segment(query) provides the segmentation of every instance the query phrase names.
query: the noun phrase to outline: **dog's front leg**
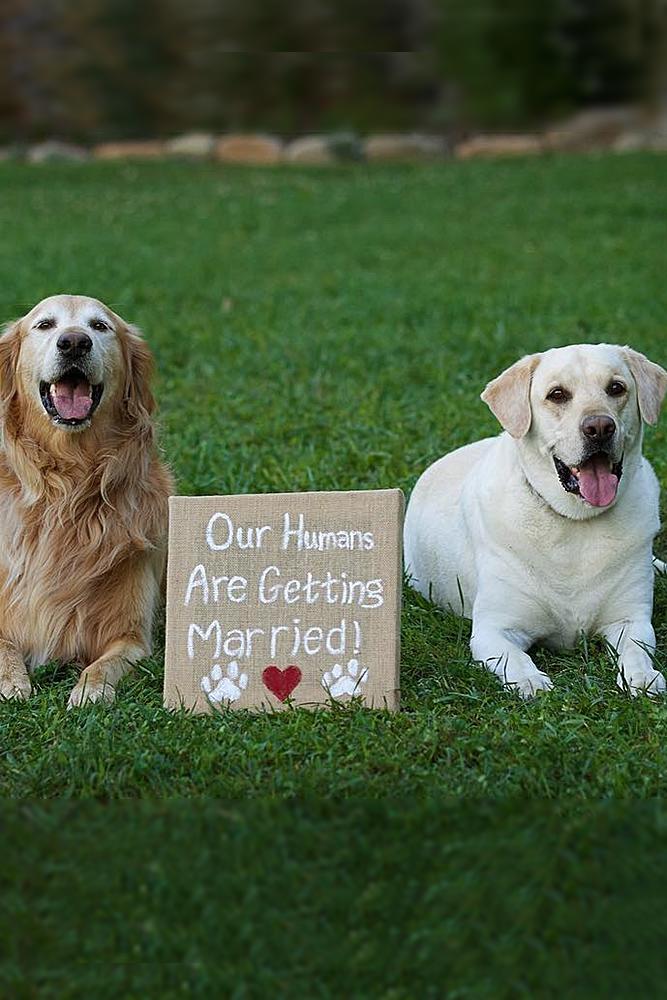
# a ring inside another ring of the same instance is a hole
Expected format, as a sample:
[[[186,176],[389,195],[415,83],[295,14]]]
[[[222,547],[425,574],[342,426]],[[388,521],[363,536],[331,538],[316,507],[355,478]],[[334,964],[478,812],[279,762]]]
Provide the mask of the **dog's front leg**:
[[[481,663],[498,677],[507,689],[516,690],[524,698],[530,698],[539,691],[549,691],[553,686],[549,677],[538,669],[526,651],[532,645],[533,639],[521,630],[501,627],[483,616],[473,612],[472,634],[470,645],[473,658]]]
[[[69,698],[68,708],[99,701],[113,701],[117,684],[136,662],[150,653],[153,614],[158,595],[158,583],[162,569],[162,555],[157,551],[146,556],[141,554],[116,570],[106,588],[99,588],[85,608],[86,618],[97,625],[85,634],[93,636],[91,654],[96,657],[83,671]]]
[[[31,683],[22,654],[12,642],[0,638],[0,699],[25,699],[31,694]]]
[[[667,686],[663,675],[654,668],[652,657],[656,645],[655,634],[650,621],[646,619],[639,619],[615,622],[598,629],[616,653],[618,670],[617,683],[620,688],[628,690],[633,697],[642,692],[652,696],[663,693]]]
[[[77,683],[70,694],[68,708],[98,701],[112,701],[115,696],[115,689],[118,682],[131,669],[136,662],[148,654],[148,650],[136,640],[129,637],[117,640],[110,644],[98,658],[83,670]]]

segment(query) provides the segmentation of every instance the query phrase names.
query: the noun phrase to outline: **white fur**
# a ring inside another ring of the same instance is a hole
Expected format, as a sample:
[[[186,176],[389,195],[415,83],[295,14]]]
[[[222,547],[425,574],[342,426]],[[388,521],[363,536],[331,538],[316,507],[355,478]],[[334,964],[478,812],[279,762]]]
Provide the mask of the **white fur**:
[[[657,479],[641,451],[642,434],[637,385],[628,360],[635,353],[609,345],[576,345],[532,357],[527,421],[518,438],[506,432],[461,448],[436,461],[418,480],[407,509],[404,537],[406,567],[415,588],[439,604],[472,619],[471,654],[526,698],[553,685],[546,674],[539,671],[527,652],[538,641],[552,648],[571,647],[582,633],[602,635],[616,651],[619,687],[654,694],[665,690],[665,679],[653,667],[651,655],[656,643],[651,621],[653,594],[652,542],[659,527]],[[614,417],[618,426],[614,457],[623,456],[623,471],[615,501],[606,508],[595,507],[563,489],[553,463],[554,453],[569,465],[577,464],[582,453],[580,422],[585,415],[603,413]],[[545,397],[554,384],[566,386],[573,396],[566,406],[551,404]],[[611,398],[606,391],[611,379],[622,379],[628,390],[622,398]],[[664,371],[653,365],[656,373],[660,398],[664,392]],[[497,379],[483,394],[488,400]]]

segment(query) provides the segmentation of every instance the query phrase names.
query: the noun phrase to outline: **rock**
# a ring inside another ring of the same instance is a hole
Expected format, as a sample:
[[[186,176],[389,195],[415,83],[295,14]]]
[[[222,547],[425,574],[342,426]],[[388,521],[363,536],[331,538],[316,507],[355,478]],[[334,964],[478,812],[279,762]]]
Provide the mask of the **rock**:
[[[335,163],[336,159],[327,137],[321,136],[307,136],[294,140],[285,147],[285,159],[292,163],[312,165],[325,165]]]
[[[447,154],[447,146],[443,137],[419,134],[378,134],[367,139],[364,146],[365,157],[370,161],[383,162],[401,162],[430,161],[439,159]]]
[[[38,164],[49,162],[83,162],[90,159],[90,152],[83,147],[55,140],[48,140],[30,147],[27,151],[26,158],[29,163]]]
[[[623,133],[616,139],[612,147],[615,152],[634,152],[638,151],[667,152],[667,132],[661,132],[657,130],[648,129],[644,130],[631,131]]]
[[[132,159],[152,159],[164,156],[165,152],[165,146],[163,142],[152,140],[143,141],[124,141],[103,143],[96,146],[93,151],[95,158],[105,160]]]
[[[3,147],[0,151],[0,160],[18,162],[27,160],[28,147],[21,143],[15,142]]]
[[[649,138],[646,132],[641,130],[630,130],[621,133],[614,141],[612,147],[615,152],[632,152],[646,150],[649,146]]]
[[[455,148],[455,156],[459,159],[467,159],[479,157],[501,157],[534,155],[540,153],[543,147],[541,140],[538,136],[526,134],[487,134],[474,136],[458,144]]]
[[[586,109],[576,114],[571,118],[546,131],[544,138],[545,148],[555,151],[574,152],[586,152],[611,148],[623,133],[637,127],[641,120],[642,115],[639,109],[631,106],[619,106]]]
[[[260,135],[243,135],[239,134],[226,136],[218,140],[215,149],[215,157],[222,162],[252,165],[265,165],[279,163],[283,157],[283,146],[280,141],[272,137]]]
[[[167,153],[171,155],[195,158],[205,158],[212,155],[215,145],[215,139],[211,134],[194,132],[174,137],[165,143],[165,149]]]
[[[617,152],[651,151],[658,152],[667,152],[667,109],[651,116],[647,115],[642,127],[627,130],[621,133],[614,142],[613,149]]]
[[[333,154],[338,161],[345,162],[357,162],[362,160],[364,156],[364,152],[362,143],[356,133],[347,131],[339,131],[331,134],[328,138],[329,146]]]

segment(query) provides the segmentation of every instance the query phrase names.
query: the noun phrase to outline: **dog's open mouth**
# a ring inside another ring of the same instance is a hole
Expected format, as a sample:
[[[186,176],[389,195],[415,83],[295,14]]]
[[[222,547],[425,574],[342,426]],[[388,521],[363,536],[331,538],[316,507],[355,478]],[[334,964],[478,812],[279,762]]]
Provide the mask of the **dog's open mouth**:
[[[43,405],[47,413],[55,422],[71,426],[81,425],[90,419],[100,401],[103,390],[103,382],[93,386],[81,371],[72,367],[56,381],[49,383],[45,381],[40,382],[40,394]]]
[[[606,452],[596,452],[578,466],[568,466],[554,455],[554,462],[561,484],[566,491],[580,495],[586,502],[596,507],[607,507],[614,501],[623,469],[623,459],[614,464]]]

